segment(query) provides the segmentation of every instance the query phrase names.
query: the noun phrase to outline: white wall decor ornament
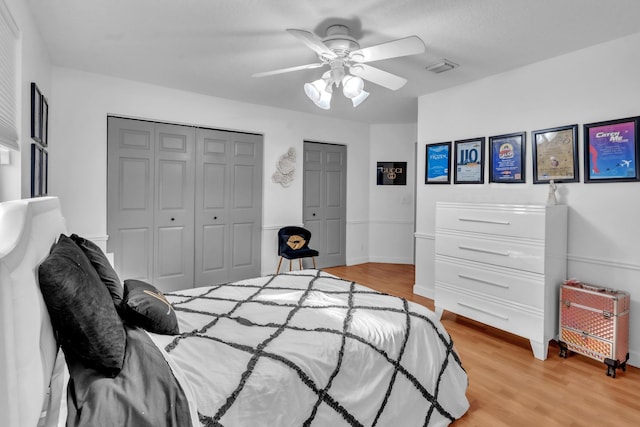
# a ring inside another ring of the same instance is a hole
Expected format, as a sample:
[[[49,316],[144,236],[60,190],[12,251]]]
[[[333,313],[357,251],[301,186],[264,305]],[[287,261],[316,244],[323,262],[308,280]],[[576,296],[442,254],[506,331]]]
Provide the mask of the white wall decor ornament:
[[[290,147],[286,153],[280,156],[276,164],[276,171],[272,176],[272,181],[281,185],[286,188],[290,186],[295,177],[295,172],[296,152],[294,147]]]

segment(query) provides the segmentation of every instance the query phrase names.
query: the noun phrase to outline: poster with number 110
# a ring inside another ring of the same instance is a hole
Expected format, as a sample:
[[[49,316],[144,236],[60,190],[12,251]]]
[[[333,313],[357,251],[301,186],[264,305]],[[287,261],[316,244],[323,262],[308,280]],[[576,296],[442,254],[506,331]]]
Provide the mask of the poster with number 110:
[[[470,139],[455,141],[455,155],[454,184],[460,184],[466,183],[471,184],[484,182],[484,154],[485,138]]]

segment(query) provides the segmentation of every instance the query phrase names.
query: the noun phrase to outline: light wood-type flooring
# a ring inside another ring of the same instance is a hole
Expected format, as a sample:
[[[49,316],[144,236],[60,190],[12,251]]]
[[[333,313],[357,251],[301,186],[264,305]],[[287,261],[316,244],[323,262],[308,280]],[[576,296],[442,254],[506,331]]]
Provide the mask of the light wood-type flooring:
[[[469,376],[469,388],[467,394],[471,408],[462,418],[454,422],[452,427],[530,427],[569,427],[584,426],[615,427],[640,426],[640,369],[629,366],[625,373],[618,369],[616,379],[607,376],[605,364],[583,356],[574,354],[565,359],[558,356],[559,348],[555,342],[551,343],[547,360],[543,361],[534,358],[527,340],[445,311],[442,318],[443,324],[453,338],[455,347]],[[397,264],[368,263],[353,266],[326,268],[327,272],[389,294],[400,296],[423,305],[433,310],[433,300],[412,294],[415,272],[413,265]]]

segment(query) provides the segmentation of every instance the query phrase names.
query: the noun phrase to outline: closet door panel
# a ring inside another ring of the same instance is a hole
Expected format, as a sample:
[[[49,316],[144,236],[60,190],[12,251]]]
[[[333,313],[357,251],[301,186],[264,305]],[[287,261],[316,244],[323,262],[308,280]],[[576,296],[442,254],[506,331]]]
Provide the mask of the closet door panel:
[[[154,227],[156,241],[154,257],[154,275],[153,284],[163,291],[168,291],[194,287],[194,193],[195,169],[194,151],[195,143],[195,130],[190,127],[157,123],[156,128],[156,179]]]
[[[154,215],[154,205],[155,143],[155,125],[149,122],[117,118],[109,118],[107,140],[107,233],[109,237],[107,243],[107,252],[114,253],[114,266],[121,279],[135,279],[151,281],[153,277]]]
[[[303,169],[304,173],[303,214],[304,227],[308,229],[312,234],[310,247],[319,251],[319,255],[316,259],[316,265],[320,268],[346,264],[346,146],[304,141],[304,158]]]
[[[228,223],[231,231],[229,253],[233,254],[229,272],[229,281],[238,280],[249,277],[259,276],[261,271],[260,260],[262,221],[262,136],[249,134],[229,133],[229,142],[233,156],[229,159],[230,173],[230,188],[233,199],[230,204]]]
[[[230,254],[227,249],[229,245],[229,232],[227,223],[229,198],[228,181],[228,167],[229,155],[228,139],[225,132],[207,129],[197,129],[196,136],[195,227],[195,280],[196,286],[203,286],[227,282]]]
[[[215,272],[221,271],[226,266],[226,257],[224,243],[224,237],[226,233],[226,226],[222,225],[211,225],[203,227],[202,242],[203,247],[201,251],[199,251],[198,255],[202,264],[202,271],[205,273],[215,274]],[[206,254],[210,256],[203,256]]]
[[[119,262],[116,266],[121,279],[135,279],[149,281],[152,276],[150,250],[149,243],[152,239],[150,227],[128,229],[120,228],[116,235],[110,235],[109,241],[118,241],[117,247],[108,250],[117,253]]]
[[[237,223],[233,223],[232,240],[233,255],[232,262],[232,268],[235,269],[251,267],[255,261],[253,256],[255,252],[253,246],[254,239],[253,226],[252,222],[242,223]]]

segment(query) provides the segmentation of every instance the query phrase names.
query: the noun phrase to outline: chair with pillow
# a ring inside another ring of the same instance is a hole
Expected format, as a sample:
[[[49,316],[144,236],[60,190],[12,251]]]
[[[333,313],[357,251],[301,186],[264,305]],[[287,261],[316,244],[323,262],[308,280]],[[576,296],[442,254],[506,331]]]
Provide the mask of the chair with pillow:
[[[314,270],[316,267],[315,257],[319,255],[319,251],[309,248],[309,242],[311,238],[311,232],[302,227],[294,226],[282,227],[278,232],[278,254],[280,258],[276,274],[278,274],[280,270],[283,258],[290,260],[290,272],[292,269],[292,259],[299,259],[300,268],[302,271],[302,258],[312,257]]]

